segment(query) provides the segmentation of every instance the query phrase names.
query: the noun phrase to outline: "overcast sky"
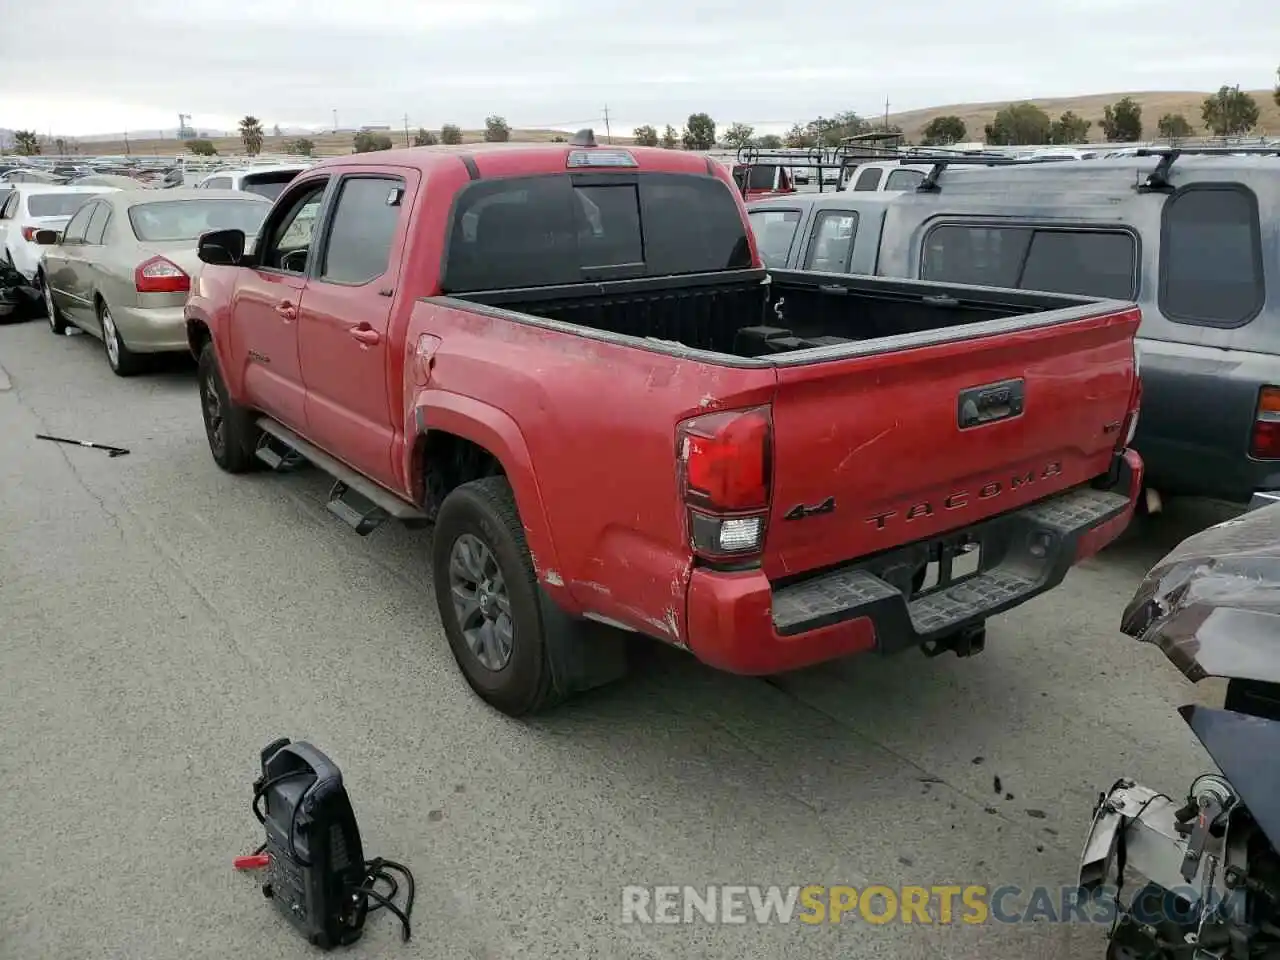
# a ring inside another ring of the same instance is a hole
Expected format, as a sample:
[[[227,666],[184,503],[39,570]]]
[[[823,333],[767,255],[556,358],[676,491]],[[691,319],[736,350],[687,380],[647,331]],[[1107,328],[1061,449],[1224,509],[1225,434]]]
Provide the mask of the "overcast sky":
[[[490,112],[504,116],[512,126],[601,126],[606,104],[615,130],[627,131],[641,123],[680,125],[692,111],[707,110],[721,126],[744,120],[764,132],[848,108],[869,115],[905,110],[949,103],[1132,90],[1210,90],[1227,83],[1256,88],[1272,86],[1280,53],[1280,19],[1273,0],[915,0],[909,3],[842,0],[218,0],[13,0],[4,4],[0,127],[68,135],[177,127],[177,112],[191,113],[196,128],[229,129],[248,112],[270,125],[329,126],[335,109],[342,127],[377,123],[437,127],[445,121],[476,128]]]

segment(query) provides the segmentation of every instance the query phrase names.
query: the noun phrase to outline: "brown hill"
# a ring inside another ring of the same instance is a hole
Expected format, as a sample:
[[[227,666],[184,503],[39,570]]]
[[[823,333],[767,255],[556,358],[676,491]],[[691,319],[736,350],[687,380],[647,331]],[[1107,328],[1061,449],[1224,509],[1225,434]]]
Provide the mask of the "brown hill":
[[[1092,122],[1090,138],[1094,142],[1103,140],[1100,124],[1104,107],[1126,96],[1130,96],[1141,105],[1145,136],[1155,138],[1157,120],[1166,113],[1181,113],[1193,127],[1198,135],[1207,135],[1201,117],[1201,105],[1210,92],[1174,91],[1116,93],[1060,98],[1027,98],[1055,119],[1063,112],[1070,111]],[[955,115],[965,122],[970,140],[982,140],[984,126],[992,121],[999,110],[1017,101],[955,104],[889,115],[890,122],[899,125],[909,140],[918,140],[922,129],[933,119],[942,116]],[[1280,105],[1276,105],[1272,89],[1248,91],[1258,103],[1260,114],[1255,134],[1280,134]]]
[[[124,140],[87,143],[80,145],[80,153],[102,156],[111,156],[129,154],[136,156],[173,156],[186,152],[183,143],[175,139],[159,139],[137,140],[130,139],[127,150]],[[314,143],[316,156],[332,156],[351,153],[353,136],[351,132],[310,134],[307,138]],[[571,134],[565,131],[536,129],[518,129],[511,132],[511,141],[530,142],[549,142],[558,137],[568,138]],[[210,138],[221,157],[243,155],[244,147],[238,136]],[[261,152],[268,154],[285,153],[287,144],[298,138],[294,136],[265,136]],[[484,130],[467,130],[463,132],[463,143],[482,142]],[[385,131],[396,147],[406,146],[404,130]],[[613,143],[631,143],[630,138],[614,136]],[[597,131],[597,137],[603,140],[603,131]]]

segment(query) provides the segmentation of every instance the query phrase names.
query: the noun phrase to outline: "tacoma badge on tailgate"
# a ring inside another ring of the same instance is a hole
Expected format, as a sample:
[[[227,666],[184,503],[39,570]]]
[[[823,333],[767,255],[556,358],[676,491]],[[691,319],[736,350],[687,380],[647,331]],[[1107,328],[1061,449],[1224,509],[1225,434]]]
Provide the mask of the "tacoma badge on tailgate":
[[[1018,416],[1023,412],[1024,400],[1024,380],[1018,378],[963,390],[958,397],[958,422],[961,430],[987,423]]]

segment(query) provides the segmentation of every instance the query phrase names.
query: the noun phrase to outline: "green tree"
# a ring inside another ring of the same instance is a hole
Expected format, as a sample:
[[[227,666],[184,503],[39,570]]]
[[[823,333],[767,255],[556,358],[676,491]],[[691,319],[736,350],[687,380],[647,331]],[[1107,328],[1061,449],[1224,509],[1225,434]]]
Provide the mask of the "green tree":
[[[672,125],[667,124],[661,139],[660,146],[665,149],[676,149],[680,142],[679,134]]]
[[[13,133],[15,153],[24,156],[32,156],[41,154],[41,147],[37,135],[34,131],[20,130]]]
[[[211,140],[203,138],[195,138],[186,141],[186,147],[189,152],[197,156],[217,156],[217,151]]]
[[[804,139],[808,140],[807,146],[837,146],[841,140],[870,131],[871,125],[853,111],[842,111],[830,118],[819,117],[806,125]]]
[[[273,126],[273,136],[277,138],[282,137],[282,132],[278,123]]]
[[[440,135],[442,143],[448,145],[457,145],[462,143],[462,131],[458,126],[451,124],[446,124],[442,126]]]
[[[751,143],[754,136],[754,128],[747,124],[735,122],[722,134],[722,140],[731,146],[739,148]]]
[[[705,111],[689,115],[682,137],[683,145],[686,150],[700,150],[704,151],[713,149],[716,143],[716,123]]]
[[[484,138],[485,142],[506,142],[510,140],[511,130],[505,119],[496,115],[486,117]]]
[[[814,146],[816,142],[811,129],[807,126],[796,123],[792,126],[783,137],[784,145],[790,148],[805,148]]]
[[[413,146],[429,146],[439,144],[439,139],[435,133],[424,128],[419,128],[413,139]]]
[[[260,153],[263,143],[264,135],[261,123],[257,118],[251,115],[247,115],[239,122],[239,132],[247,154],[253,156]]]
[[[67,141],[63,137],[58,137],[54,139],[55,155],[60,156],[64,156],[68,153],[67,146]]]
[[[1157,128],[1159,137],[1170,140],[1176,140],[1192,136],[1195,131],[1182,113],[1168,113],[1159,118]]]
[[[758,138],[757,142],[759,147],[766,149],[775,150],[783,147],[783,142],[781,136],[774,134],[767,134]]]
[[[1259,108],[1252,95],[1240,90],[1238,83],[1235,87],[1223,85],[1216,94],[1206,98],[1202,105],[1202,118],[1207,128],[1216,136],[1234,136],[1246,133],[1256,126],[1259,116]]]
[[[389,150],[393,148],[393,142],[388,134],[372,131],[362,131],[355,134],[353,138],[354,153],[363,153]]]
[[[964,141],[968,135],[967,127],[963,120],[957,116],[951,115],[944,115],[932,119],[922,130],[922,144],[928,146],[944,146]]]
[[[1092,125],[1091,121],[1078,116],[1073,111],[1065,111],[1050,127],[1049,143],[1056,144],[1075,144],[1088,142],[1088,132]]]
[[[285,145],[286,154],[309,157],[314,155],[315,145],[313,141],[307,138],[299,138],[288,141]]]
[[[659,136],[656,128],[651,125],[643,125],[633,130],[633,136],[637,145],[648,147],[656,147],[659,142]]]
[[[1049,116],[1040,108],[1029,101],[1010,105],[998,111],[992,123],[985,125],[985,141],[990,145],[1009,146],[1045,144],[1049,138],[1051,123]]]
[[[1124,97],[1110,105],[1105,106],[1100,126],[1107,142],[1134,142],[1141,139],[1143,130],[1141,105],[1130,97]]]

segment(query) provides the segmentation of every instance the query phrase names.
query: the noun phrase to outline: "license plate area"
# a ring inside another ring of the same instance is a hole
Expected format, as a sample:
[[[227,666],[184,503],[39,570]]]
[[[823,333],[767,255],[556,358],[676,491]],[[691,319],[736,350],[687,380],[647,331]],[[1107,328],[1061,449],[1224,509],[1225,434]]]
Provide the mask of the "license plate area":
[[[927,562],[915,573],[910,600],[943,590],[977,576],[982,570],[982,546],[980,540],[968,535],[960,535],[954,537],[939,539],[927,545]]]

